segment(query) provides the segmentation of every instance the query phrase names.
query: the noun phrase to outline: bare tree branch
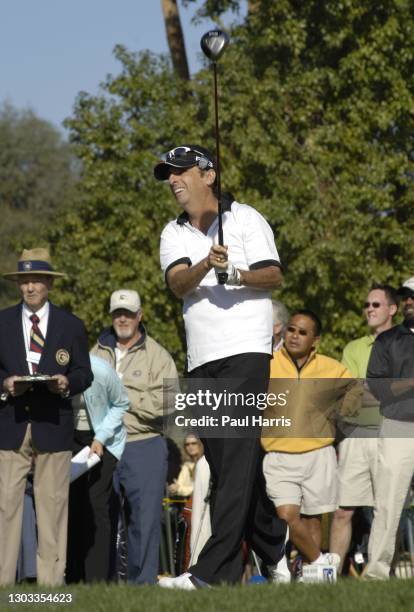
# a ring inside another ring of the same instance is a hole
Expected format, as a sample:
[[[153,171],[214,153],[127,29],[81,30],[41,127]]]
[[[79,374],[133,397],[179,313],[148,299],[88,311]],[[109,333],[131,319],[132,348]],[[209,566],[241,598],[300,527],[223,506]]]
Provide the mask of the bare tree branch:
[[[177,74],[181,79],[186,80],[190,78],[184,39],[178,8],[176,0],[161,0],[162,9],[164,18],[168,43],[174,68]]]

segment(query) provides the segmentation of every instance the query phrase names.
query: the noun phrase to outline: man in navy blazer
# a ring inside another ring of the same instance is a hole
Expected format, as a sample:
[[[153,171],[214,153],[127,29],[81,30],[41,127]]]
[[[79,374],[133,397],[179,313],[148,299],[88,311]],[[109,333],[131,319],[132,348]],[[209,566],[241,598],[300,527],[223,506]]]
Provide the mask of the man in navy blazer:
[[[22,297],[22,303],[0,311],[0,562],[0,585],[14,584],[21,531],[24,492],[27,475],[35,459],[34,488],[38,530],[37,573],[38,583],[49,586],[56,586],[64,583],[67,533],[67,512],[73,437],[73,417],[70,397],[87,389],[93,380],[89,356],[86,331],[82,321],[69,312],[55,306],[47,300],[55,277],[64,276],[53,269],[48,251],[41,248],[23,251],[16,272],[2,275],[7,279],[17,281]],[[34,382],[23,377],[40,377]],[[41,382],[42,375],[50,378]]]

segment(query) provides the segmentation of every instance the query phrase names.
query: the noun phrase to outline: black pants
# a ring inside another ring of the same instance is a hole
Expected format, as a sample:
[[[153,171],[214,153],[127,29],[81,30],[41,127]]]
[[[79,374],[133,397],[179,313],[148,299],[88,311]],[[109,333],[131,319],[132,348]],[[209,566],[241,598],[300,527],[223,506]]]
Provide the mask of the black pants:
[[[200,553],[197,563],[188,570],[195,576],[211,584],[224,583],[237,583],[240,579],[243,571],[241,546],[243,539],[248,542],[266,564],[276,564],[283,554],[286,529],[286,523],[278,519],[273,505],[267,497],[262,469],[263,454],[260,444],[260,431],[256,428],[250,428],[250,433],[244,433],[245,437],[209,438],[203,439],[206,457],[210,467],[212,478],[211,520],[212,524],[212,535]],[[189,377],[201,379],[218,378],[238,380],[238,393],[267,393],[270,366],[268,354],[248,353],[210,362],[190,372]],[[254,406],[240,410],[244,417],[250,409],[250,415],[259,414]]]
[[[113,490],[112,479],[117,460],[112,454],[105,449],[101,462],[71,484],[69,500],[68,537],[66,577],[67,583],[101,581],[107,581],[110,577],[110,559],[115,554],[116,534],[116,521],[113,516],[112,507],[114,494]],[[75,431],[74,454],[78,452],[86,445],[90,445],[93,439],[93,431]]]

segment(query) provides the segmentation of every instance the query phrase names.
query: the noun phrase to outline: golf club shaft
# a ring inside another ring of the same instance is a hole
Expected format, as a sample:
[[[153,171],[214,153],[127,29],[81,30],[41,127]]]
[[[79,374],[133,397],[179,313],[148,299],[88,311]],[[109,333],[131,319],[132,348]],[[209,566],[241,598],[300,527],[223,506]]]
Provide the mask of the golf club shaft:
[[[217,66],[216,62],[213,62],[214,86],[215,112],[215,124],[216,146],[217,174],[217,188],[218,210],[218,235],[219,245],[224,245],[223,237],[222,214],[221,178],[220,163],[219,125],[218,108],[218,97],[217,74]],[[227,279],[227,273],[223,271],[218,273],[218,280],[219,284],[225,284]]]

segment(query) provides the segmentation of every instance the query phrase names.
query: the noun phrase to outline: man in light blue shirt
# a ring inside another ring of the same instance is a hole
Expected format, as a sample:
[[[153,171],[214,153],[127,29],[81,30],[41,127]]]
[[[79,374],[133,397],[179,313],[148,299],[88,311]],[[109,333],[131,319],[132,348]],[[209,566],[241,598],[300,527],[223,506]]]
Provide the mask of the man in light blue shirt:
[[[129,406],[128,395],[121,381],[113,368],[105,361],[91,354],[91,362],[94,379],[92,386],[74,400],[75,435],[74,440],[74,453],[78,452],[86,445],[90,446],[91,452],[100,455],[101,461],[85,474],[72,483],[70,492],[68,549],[66,579],[68,583],[80,582],[105,581],[110,579],[111,556],[115,553],[116,526],[111,516],[111,503],[114,495],[112,482],[114,469],[123,452],[126,440],[126,429],[123,423],[123,416]]]

